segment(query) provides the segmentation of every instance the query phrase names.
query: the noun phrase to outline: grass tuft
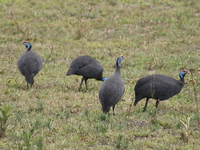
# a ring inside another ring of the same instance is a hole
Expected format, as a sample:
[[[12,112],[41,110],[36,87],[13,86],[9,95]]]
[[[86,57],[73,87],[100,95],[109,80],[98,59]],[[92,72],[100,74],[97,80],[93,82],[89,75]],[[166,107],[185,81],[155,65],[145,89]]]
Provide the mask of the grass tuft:
[[[0,138],[4,137],[7,135],[5,134],[8,124],[7,125],[8,118],[9,118],[11,114],[10,113],[10,106],[8,105],[3,105],[0,109]]]

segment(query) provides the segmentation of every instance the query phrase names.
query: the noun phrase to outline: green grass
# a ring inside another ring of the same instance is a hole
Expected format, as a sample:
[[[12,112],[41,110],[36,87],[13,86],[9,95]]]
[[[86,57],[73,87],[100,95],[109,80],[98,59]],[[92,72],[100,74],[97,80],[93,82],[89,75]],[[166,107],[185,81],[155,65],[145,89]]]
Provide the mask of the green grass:
[[[174,149],[178,150],[189,149],[200,149],[199,113],[197,109],[197,104],[200,98],[199,94],[200,88],[200,72],[199,68],[200,62],[200,38],[199,34],[200,28],[200,3],[196,0],[147,0],[114,0],[86,0],[50,1],[0,0],[0,14],[1,18],[0,25],[1,30],[0,39],[0,109],[9,106],[9,117],[5,124],[6,128],[4,135],[0,140],[0,149],[6,150],[15,149],[46,149],[50,150],[61,149],[155,149]],[[119,102],[116,106],[115,115],[107,116],[101,112],[101,106],[98,100],[98,93],[101,82],[91,79],[88,83],[89,91],[77,92],[81,77],[65,75],[73,58],[85,54],[90,55],[98,60],[104,67],[104,77],[110,76],[115,70],[115,61],[118,55],[122,53],[125,58],[122,62],[123,67],[121,73],[125,83],[126,92],[123,96],[124,101]],[[151,99],[146,112],[142,112],[146,100],[138,103],[136,107],[130,106],[134,97],[134,86],[138,79],[149,74],[158,73],[171,76],[177,78],[182,67],[195,72],[186,75],[185,79],[186,83],[181,93],[168,100],[160,102],[158,111],[155,117],[155,100]],[[24,78],[20,73],[17,67],[17,60],[26,50],[22,42],[29,37],[32,45],[32,50],[39,54],[44,60],[43,67],[39,74],[35,77],[35,84],[33,88],[26,90],[26,83]]]

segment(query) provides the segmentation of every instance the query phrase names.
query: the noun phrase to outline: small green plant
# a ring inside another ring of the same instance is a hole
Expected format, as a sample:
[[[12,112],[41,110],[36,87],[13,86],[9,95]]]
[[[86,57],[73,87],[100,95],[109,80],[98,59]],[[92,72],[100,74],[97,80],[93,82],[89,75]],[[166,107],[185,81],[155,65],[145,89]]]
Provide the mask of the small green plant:
[[[15,114],[17,121],[21,123],[23,117],[23,113],[19,111],[20,112],[15,113]]]
[[[105,121],[107,117],[107,115],[103,113],[100,113],[98,116],[98,120],[101,121]]]
[[[119,149],[128,149],[129,145],[129,142],[127,138],[124,138],[123,140],[123,135],[119,134],[116,141],[116,148]]]
[[[129,147],[129,142],[128,138],[124,138],[122,145],[124,149],[128,149]]]
[[[86,29],[86,23],[82,20],[81,19],[76,22],[77,26],[75,33],[75,37],[74,38],[75,40],[79,40],[84,37],[85,37],[88,29]]]
[[[184,142],[188,142],[189,138],[190,131],[189,130],[190,125],[190,121],[193,116],[189,116],[191,117],[187,117],[185,120],[185,121],[180,120],[180,121],[184,126],[184,130],[185,131],[181,132],[181,138]]]
[[[29,113],[33,111],[34,111],[34,109],[31,105],[28,110],[29,112]]]
[[[23,130],[22,137],[24,142],[24,146],[27,147],[24,149],[28,149],[27,150],[31,148],[31,136],[33,133],[33,131],[28,132],[24,131]]]
[[[10,110],[10,106],[6,105],[3,105],[2,109],[1,107],[0,110],[0,138],[5,136],[5,132],[7,128],[7,121],[10,116],[9,112]]]
[[[70,114],[70,110],[67,110],[65,114],[65,119],[67,124]]]
[[[37,106],[36,111],[42,112],[40,111],[44,110],[44,103],[41,101],[37,101]]]
[[[194,77],[195,69],[191,69],[188,71],[190,71],[192,79],[192,84],[194,95],[195,100],[196,104],[196,114],[200,114],[198,112],[199,108],[198,103],[197,93],[195,83],[196,83]],[[198,123],[200,121],[199,118],[199,116],[197,116],[198,120]]]
[[[44,139],[41,135],[36,141],[37,149],[40,150],[44,149]]]
[[[35,111],[40,112],[44,110],[44,103],[41,101],[37,101],[37,105],[38,106],[34,107],[31,105],[29,106],[29,110],[27,111],[31,112]]]
[[[114,6],[118,4],[116,1],[110,0],[109,3],[109,5]]]
[[[22,136],[21,134],[22,142],[23,143],[18,143],[18,150],[29,150],[33,149],[42,150],[44,147],[44,140],[42,136],[40,136],[36,139],[33,139],[33,136],[34,128],[33,128],[28,131],[23,131]]]
[[[88,109],[86,109],[85,114],[89,123],[90,123],[89,114]]]
[[[109,127],[108,128],[108,124],[105,124],[101,122],[98,122],[97,126],[96,127],[98,133],[101,132],[102,133],[106,133],[107,132]]]
[[[123,136],[120,134],[119,134],[117,139],[116,142],[116,147],[118,150],[121,146],[121,141]]]
[[[49,120],[44,122],[44,127],[46,127],[50,130],[52,130],[51,120],[50,122]]]

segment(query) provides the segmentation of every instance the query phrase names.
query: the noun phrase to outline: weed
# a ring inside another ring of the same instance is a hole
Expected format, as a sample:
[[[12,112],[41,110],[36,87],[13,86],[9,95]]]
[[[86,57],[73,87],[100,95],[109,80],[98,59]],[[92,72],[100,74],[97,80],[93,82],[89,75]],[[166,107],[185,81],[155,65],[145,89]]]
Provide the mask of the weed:
[[[107,117],[108,116],[104,113],[100,113],[98,116],[98,120],[101,121],[105,121]]]
[[[11,114],[9,114],[10,112],[10,106],[8,105],[3,105],[0,109],[0,138],[3,137],[5,137],[5,133],[8,125],[7,123],[8,119],[9,118]]]
[[[40,150],[44,149],[44,138],[41,136],[40,136],[35,140],[33,140],[33,130],[29,130],[31,131],[23,131],[22,136],[21,134],[22,142],[20,143],[18,143],[18,150],[30,150],[35,149]]]
[[[90,124],[89,114],[88,109],[86,109],[85,114],[88,121]]]
[[[116,142],[116,147],[118,150],[121,146],[121,141],[123,136],[120,134],[119,134],[117,139]]]
[[[41,135],[40,138],[39,136],[35,143],[37,145],[37,149],[39,150],[43,150],[44,148],[44,139]]]
[[[18,122],[21,122],[23,117],[23,113],[19,111],[20,112],[15,113],[16,118]]]
[[[45,126],[47,126],[49,130],[52,130],[51,122],[50,121],[46,121],[48,122],[45,122]]]
[[[109,127],[107,124],[100,122],[98,122],[96,126],[97,133],[106,133],[108,131]]]
[[[44,110],[44,102],[43,102],[39,100],[37,102],[37,106],[33,107],[35,106],[31,105],[29,106],[29,110],[27,111],[31,112],[36,111],[36,112],[40,112]]]
[[[197,93],[195,83],[194,75],[193,74],[195,73],[195,69],[191,69],[188,71],[190,71],[192,79],[191,80],[194,94],[194,98],[196,103],[196,114],[199,114],[199,110],[198,101]],[[199,116],[196,117],[198,117],[197,121],[198,120],[199,123],[200,121],[200,120]]]
[[[29,132],[23,131],[22,136],[22,138],[24,142],[24,146],[25,146],[27,150],[31,149],[32,145],[31,142],[31,138],[33,131],[32,130]]]
[[[66,122],[67,123],[70,116],[70,110],[67,110],[65,114],[65,118]]]
[[[28,150],[35,149],[40,150],[44,149],[44,138],[41,136],[35,137],[34,132],[36,132],[36,130],[38,126],[38,121],[36,121],[36,122],[32,127],[32,128],[27,131],[23,130],[23,131],[20,137],[22,141],[20,142],[18,142],[18,149],[21,150]]]
[[[179,121],[184,125],[184,130],[185,131],[181,132],[181,138],[184,142],[188,142],[190,133],[190,128],[189,130],[190,126],[190,121],[193,116],[189,116],[191,117],[187,117],[184,121],[182,120]]]
[[[115,144],[116,149],[128,149],[129,145],[129,141],[128,138],[123,138],[123,135],[119,134],[116,141],[116,146]]]
[[[44,110],[44,103],[41,101],[37,101],[37,106],[36,111],[42,112],[40,111]]]

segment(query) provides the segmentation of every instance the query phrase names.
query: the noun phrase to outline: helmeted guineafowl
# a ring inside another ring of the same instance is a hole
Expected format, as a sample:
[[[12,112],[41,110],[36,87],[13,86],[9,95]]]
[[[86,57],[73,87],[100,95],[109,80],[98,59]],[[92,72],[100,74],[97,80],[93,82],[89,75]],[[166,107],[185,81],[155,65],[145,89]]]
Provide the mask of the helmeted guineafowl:
[[[75,58],[70,65],[70,66],[66,74],[67,76],[72,75],[80,75],[84,78],[82,78],[79,88],[78,89],[80,92],[82,88],[82,84],[84,80],[85,81],[86,89],[87,91],[87,80],[93,78],[100,81],[103,81],[107,78],[102,77],[103,69],[102,65],[96,60],[90,56],[88,55],[84,55]]]
[[[26,46],[27,50],[23,55],[19,57],[18,62],[18,67],[22,75],[25,76],[25,79],[27,83],[27,90],[28,88],[28,84],[30,84],[32,86],[34,83],[34,76],[41,70],[42,66],[42,60],[40,56],[34,52],[31,51],[31,47],[32,47],[30,43],[27,41],[22,43]]]
[[[115,106],[120,100],[125,91],[124,84],[123,80],[121,76],[120,71],[121,66],[120,63],[123,58],[123,56],[117,58],[116,65],[117,66],[116,70],[113,75],[109,76],[102,84],[100,88],[99,95],[99,99],[102,106],[102,111],[105,113],[109,113],[111,106],[113,109],[113,113],[114,115],[114,110]]]
[[[156,100],[156,108],[158,107],[159,101],[162,101],[168,99],[172,97],[180,92],[184,84],[184,76],[189,72],[186,70],[184,70],[179,74],[180,80],[177,80],[169,76],[158,74],[149,75],[142,78],[138,80],[136,84],[134,89],[135,91],[135,98],[134,105],[136,105],[141,99],[146,98],[146,102],[143,111],[145,111],[148,103],[148,101],[151,97],[152,98]]]

